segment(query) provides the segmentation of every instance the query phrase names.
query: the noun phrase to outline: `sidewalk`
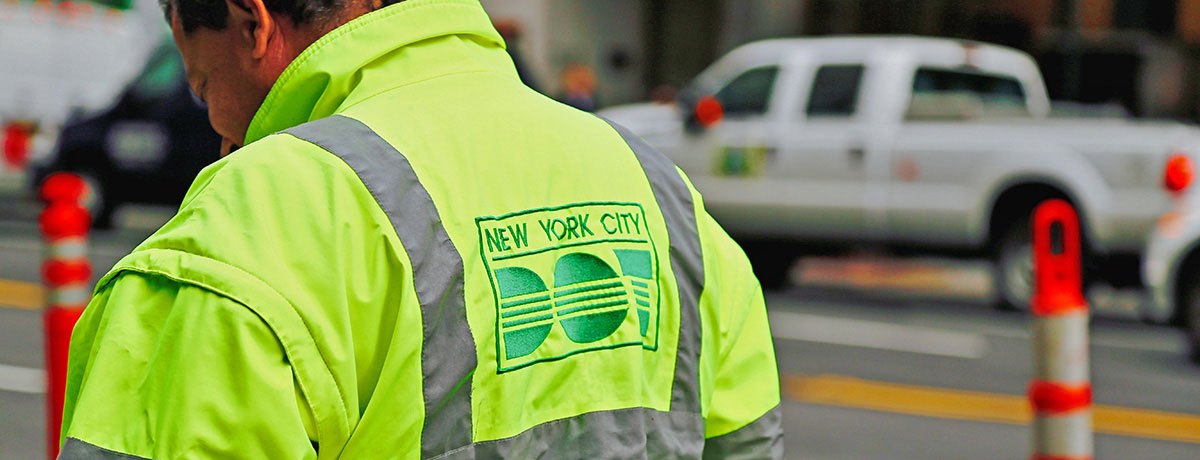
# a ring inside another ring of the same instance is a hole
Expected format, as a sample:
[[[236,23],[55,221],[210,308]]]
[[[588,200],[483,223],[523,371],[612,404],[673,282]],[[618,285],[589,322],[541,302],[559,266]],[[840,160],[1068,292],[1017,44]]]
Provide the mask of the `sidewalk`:
[[[993,297],[991,265],[988,261],[926,257],[904,258],[875,255],[853,255],[842,257],[812,257],[801,259],[792,269],[792,280],[801,287],[876,291],[885,295],[906,298],[921,298],[979,303],[989,302]],[[1146,298],[1144,292],[1138,289],[1115,290],[1107,285],[1097,285],[1090,288],[1087,295],[1091,308],[1108,316],[1137,319],[1139,306]]]
[[[990,265],[983,261],[967,261],[932,258],[895,258],[871,255],[853,255],[846,257],[816,257],[802,259],[794,269],[793,275],[802,286],[846,288],[880,290],[896,293],[955,298],[966,300],[988,300],[992,295]]]

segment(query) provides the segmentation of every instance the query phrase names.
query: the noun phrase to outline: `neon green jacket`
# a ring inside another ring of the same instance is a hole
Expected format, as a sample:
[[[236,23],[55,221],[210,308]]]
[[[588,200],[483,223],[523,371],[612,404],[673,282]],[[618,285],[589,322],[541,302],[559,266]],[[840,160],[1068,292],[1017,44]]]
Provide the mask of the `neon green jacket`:
[[[780,458],[782,450],[777,370],[761,292],[743,253],[704,211],[701,197],[671,163],[621,128],[543,97],[521,85],[498,35],[477,0],[408,0],[353,20],[317,41],[284,71],[248,128],[246,146],[200,172],[176,216],[104,276],[72,339],[64,418],[63,458],[250,459],[582,458]]]

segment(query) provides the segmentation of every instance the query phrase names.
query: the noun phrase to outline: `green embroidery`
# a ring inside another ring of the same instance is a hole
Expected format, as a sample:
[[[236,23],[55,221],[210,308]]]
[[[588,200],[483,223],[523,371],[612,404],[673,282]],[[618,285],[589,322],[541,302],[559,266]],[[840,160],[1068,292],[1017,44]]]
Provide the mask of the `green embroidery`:
[[[561,301],[555,302],[555,306],[562,306],[590,300],[601,299],[625,295],[626,291],[613,291],[605,293],[596,294],[573,298]]]
[[[551,306],[548,304],[544,304],[529,308],[517,310],[503,311],[500,318],[508,318],[513,316],[517,316],[524,315],[529,313],[550,310]]]
[[[492,285],[496,310],[496,351],[498,372],[507,372],[542,362],[558,360],[580,353],[638,345],[648,350],[657,351],[659,296],[657,281],[658,260],[642,206],[632,203],[583,203],[553,208],[529,210],[498,217],[483,217],[476,219],[481,254]]]
[[[594,305],[587,305],[563,309],[557,312],[558,316],[563,317],[579,311],[593,310],[607,307],[618,306],[624,306],[628,304],[628,300],[620,300]],[[613,331],[609,331],[608,333],[600,335],[600,337],[606,336]],[[620,311],[626,312],[627,308]]]
[[[592,286],[568,289],[558,291],[557,296],[562,297],[578,293],[611,288],[624,286],[622,282],[616,282],[614,283],[597,286]]]
[[[514,307],[531,304],[532,303],[548,301],[550,300],[550,296],[539,296],[511,302],[507,302],[501,305],[503,308],[507,308]]]
[[[526,268],[520,267],[509,267],[497,270],[495,276],[500,287],[501,291],[501,296],[506,298],[528,294],[548,291],[543,281],[536,273]]]
[[[653,279],[653,270],[650,258],[650,254],[644,251],[630,250],[614,250],[615,253],[625,274],[638,277],[645,279]],[[634,286],[645,287],[645,284],[633,280]]]

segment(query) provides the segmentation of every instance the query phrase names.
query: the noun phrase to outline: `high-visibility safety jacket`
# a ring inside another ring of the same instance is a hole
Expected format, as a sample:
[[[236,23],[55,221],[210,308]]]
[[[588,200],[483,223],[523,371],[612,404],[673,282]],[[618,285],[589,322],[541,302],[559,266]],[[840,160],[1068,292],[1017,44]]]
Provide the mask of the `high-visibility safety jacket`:
[[[103,276],[72,337],[63,427],[65,459],[483,459],[780,458],[782,454],[779,382],[762,294],[745,255],[704,210],[700,196],[672,163],[622,128],[550,100],[521,85],[502,41],[477,0],[407,0],[355,19],[318,40],[283,72],[248,128],[247,145],[200,172],[176,216]]]

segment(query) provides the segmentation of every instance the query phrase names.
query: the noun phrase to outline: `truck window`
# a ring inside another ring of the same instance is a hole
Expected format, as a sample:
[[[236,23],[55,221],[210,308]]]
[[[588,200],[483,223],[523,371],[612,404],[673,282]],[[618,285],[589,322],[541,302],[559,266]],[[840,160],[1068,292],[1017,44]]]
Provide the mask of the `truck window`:
[[[806,111],[809,116],[842,117],[852,116],[856,111],[860,86],[864,68],[862,65],[827,65],[818,69],[812,86]]]
[[[720,101],[727,116],[738,116],[761,115],[766,113],[779,67],[770,66],[751,69],[743,73],[731,81],[714,96]]]
[[[921,68],[916,72],[913,84],[913,93],[908,113],[908,118],[928,118],[961,119],[1004,116],[1029,116],[1024,91],[1019,81],[1011,77],[960,70]]]

